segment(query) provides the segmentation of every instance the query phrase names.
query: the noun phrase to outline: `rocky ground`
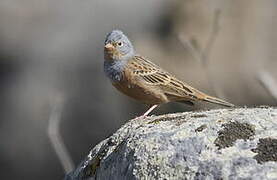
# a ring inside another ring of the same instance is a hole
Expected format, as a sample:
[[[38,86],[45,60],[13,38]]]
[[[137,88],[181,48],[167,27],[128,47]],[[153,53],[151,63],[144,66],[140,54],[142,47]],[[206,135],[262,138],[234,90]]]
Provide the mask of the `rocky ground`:
[[[277,179],[277,109],[268,107],[260,107],[258,108],[249,108],[221,109],[205,111],[180,113],[157,116],[152,116],[145,119],[134,119],[129,121],[116,132],[93,148],[83,162],[73,171],[64,178],[70,180],[93,179],[185,179]]]

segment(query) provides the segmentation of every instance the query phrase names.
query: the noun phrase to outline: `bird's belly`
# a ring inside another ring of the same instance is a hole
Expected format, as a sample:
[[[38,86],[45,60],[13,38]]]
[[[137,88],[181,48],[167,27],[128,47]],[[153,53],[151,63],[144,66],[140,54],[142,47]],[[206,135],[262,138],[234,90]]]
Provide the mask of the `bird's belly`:
[[[120,91],[126,95],[135,99],[143,103],[148,104],[161,104],[167,102],[167,98],[161,93],[158,91],[154,89],[148,88],[144,88],[138,85],[129,83],[130,82],[124,81],[126,82],[114,82],[113,85],[114,86]]]

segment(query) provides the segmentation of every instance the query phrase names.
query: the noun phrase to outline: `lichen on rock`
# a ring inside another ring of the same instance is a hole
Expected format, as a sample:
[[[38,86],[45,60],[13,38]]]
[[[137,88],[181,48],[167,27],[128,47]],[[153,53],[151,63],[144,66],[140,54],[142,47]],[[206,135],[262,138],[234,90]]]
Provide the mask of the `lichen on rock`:
[[[237,109],[221,109],[198,112],[190,112],[171,114],[159,116],[152,116],[145,119],[138,119],[130,120],[111,136],[94,147],[82,163],[73,171],[64,178],[70,180],[93,179],[185,179],[277,179],[276,145],[277,129],[277,109],[271,108],[239,108]]]

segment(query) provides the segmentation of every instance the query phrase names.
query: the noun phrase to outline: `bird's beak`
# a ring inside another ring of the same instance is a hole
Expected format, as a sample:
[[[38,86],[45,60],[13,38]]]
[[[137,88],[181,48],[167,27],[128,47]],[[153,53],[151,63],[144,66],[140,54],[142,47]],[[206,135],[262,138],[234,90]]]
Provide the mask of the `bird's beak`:
[[[105,50],[106,50],[110,51],[114,49],[114,46],[110,43],[109,43],[105,45]]]

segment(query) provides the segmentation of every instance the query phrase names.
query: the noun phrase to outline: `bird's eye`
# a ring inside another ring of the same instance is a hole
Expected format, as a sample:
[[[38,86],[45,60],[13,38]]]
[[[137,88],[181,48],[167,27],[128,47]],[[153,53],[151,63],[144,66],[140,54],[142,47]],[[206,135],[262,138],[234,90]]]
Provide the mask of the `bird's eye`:
[[[120,48],[123,44],[122,42],[118,42],[117,44]]]

